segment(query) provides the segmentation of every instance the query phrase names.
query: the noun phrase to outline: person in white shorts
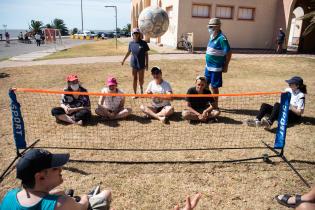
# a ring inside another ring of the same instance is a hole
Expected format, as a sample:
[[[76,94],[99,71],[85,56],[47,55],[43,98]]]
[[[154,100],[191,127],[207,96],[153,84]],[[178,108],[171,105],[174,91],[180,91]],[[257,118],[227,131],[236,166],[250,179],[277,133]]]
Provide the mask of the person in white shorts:
[[[141,109],[146,115],[154,118],[159,120],[163,123],[165,123],[168,117],[174,113],[174,108],[172,107],[170,102],[171,98],[167,97],[154,97],[152,101],[152,105],[151,106],[147,106],[141,105]],[[151,69],[151,73],[153,77],[154,80],[151,81],[148,86],[146,90],[147,95],[148,94],[172,94],[172,89],[170,84],[162,78],[162,72],[160,68],[156,66]]]
[[[101,96],[99,99],[98,106],[95,111],[96,114],[103,117],[108,120],[112,120],[121,119],[125,118],[131,114],[132,110],[129,108],[124,108],[125,101],[125,97],[123,96]],[[122,92],[117,86],[118,86],[117,80],[113,77],[109,77],[107,80],[107,86],[103,88],[101,92],[104,93],[119,94],[123,94],[123,90]]]

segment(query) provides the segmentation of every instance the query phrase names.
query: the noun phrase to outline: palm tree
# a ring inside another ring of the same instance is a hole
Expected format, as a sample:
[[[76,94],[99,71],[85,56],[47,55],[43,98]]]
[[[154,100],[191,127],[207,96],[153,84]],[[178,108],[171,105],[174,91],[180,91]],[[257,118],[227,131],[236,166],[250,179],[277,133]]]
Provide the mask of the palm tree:
[[[315,31],[315,11],[311,11],[313,12],[308,13],[303,16],[297,19],[302,20],[306,20],[310,19],[310,23],[304,31],[303,34],[303,36],[307,36],[309,34],[313,31]]]
[[[76,27],[72,29],[71,32],[72,36],[74,34],[76,34],[78,33],[78,27],[77,29]]]
[[[30,29],[32,33],[36,34],[36,33],[40,32],[43,27],[43,23],[40,21],[35,20],[31,20],[31,24],[29,25],[29,29]]]
[[[53,28],[52,24],[49,24],[49,23],[44,26],[47,28]]]
[[[56,18],[53,21],[52,26],[53,24],[53,28],[61,30],[60,31],[62,36],[63,35],[68,35],[69,33],[68,29],[65,24],[64,21],[64,20]]]

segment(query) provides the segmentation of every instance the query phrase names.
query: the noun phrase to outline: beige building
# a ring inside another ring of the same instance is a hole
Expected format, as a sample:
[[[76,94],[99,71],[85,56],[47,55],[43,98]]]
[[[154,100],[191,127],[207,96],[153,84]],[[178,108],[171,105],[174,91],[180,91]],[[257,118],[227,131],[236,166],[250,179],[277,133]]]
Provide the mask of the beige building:
[[[131,23],[133,28],[138,26],[137,22],[139,15],[143,9],[149,6],[160,6],[169,14],[170,22],[168,31],[161,37],[155,39],[151,38],[149,42],[175,47],[182,34],[193,33],[194,48],[205,48],[207,44],[209,37],[207,29],[207,24],[210,18],[217,17],[221,18],[222,22],[222,30],[228,38],[232,48],[253,49],[274,49],[277,35],[280,26],[286,34],[286,43],[291,49],[295,48],[305,52],[315,52],[315,34],[314,32],[304,37],[301,35],[310,22],[306,21],[300,21],[297,18],[311,11],[315,10],[315,4],[308,0],[132,0]]]

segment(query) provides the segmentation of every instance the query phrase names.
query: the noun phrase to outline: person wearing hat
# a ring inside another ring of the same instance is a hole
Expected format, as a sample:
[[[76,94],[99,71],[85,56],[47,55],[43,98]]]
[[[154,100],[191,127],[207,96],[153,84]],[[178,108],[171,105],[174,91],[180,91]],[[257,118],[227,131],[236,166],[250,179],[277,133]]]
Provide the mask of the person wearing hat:
[[[213,97],[188,97],[186,98],[187,102],[187,109],[186,109],[182,111],[182,115],[183,119],[197,121],[206,122],[210,119],[212,119],[216,120],[216,117],[219,116],[220,112],[216,105],[215,101]],[[202,76],[198,76],[195,82],[195,86],[188,89],[187,94],[211,94],[210,90],[206,88],[207,85],[206,78]]]
[[[15,189],[11,190],[5,195],[1,204],[1,209],[27,210],[36,209],[44,210],[79,209],[88,209],[88,200],[87,196],[81,196],[81,200],[77,203],[71,198],[64,195],[62,196],[60,192],[56,194],[52,191],[63,182],[62,171],[61,167],[67,163],[69,159],[69,154],[53,154],[45,150],[39,149],[31,149],[20,158],[16,166],[16,177],[21,180],[22,189]]]
[[[101,202],[109,207],[111,198],[111,190],[104,190],[93,196],[88,197],[87,195],[80,196],[80,200],[77,202],[71,197],[67,196],[65,192],[55,189],[63,183],[62,168],[69,160],[70,154],[53,154],[46,150],[40,149],[29,149],[19,160],[16,166],[16,177],[21,180],[22,189],[18,189],[18,188],[10,190],[4,197],[1,203],[0,208],[2,210],[7,210],[11,209],[18,210],[70,210],[86,210],[92,206],[97,205]]]
[[[154,97],[152,100],[152,106],[147,106],[141,105],[140,109],[148,116],[152,117],[159,120],[163,123],[166,123],[167,117],[168,117],[174,113],[174,109],[171,105],[170,100],[170,98],[166,97]],[[153,79],[148,85],[146,92],[148,94],[172,94],[172,89],[170,84],[162,78],[162,72],[160,68],[156,66],[151,69],[151,72]]]
[[[288,123],[295,123],[299,122],[304,111],[305,105],[305,95],[307,92],[306,86],[303,82],[302,78],[298,76],[295,76],[290,79],[285,81],[288,83],[289,87],[285,89],[285,93],[286,92],[292,93],[291,94],[290,106],[288,116]],[[255,119],[251,120],[247,120],[248,126],[255,127],[264,127],[268,129],[272,126],[273,122],[278,119],[278,116],[280,112],[280,103],[276,102],[273,106],[269,104],[263,103],[260,108],[259,112]],[[265,117],[268,113],[269,117]]]
[[[95,111],[96,114],[105,118],[106,119],[110,120],[121,119],[125,118],[131,114],[132,110],[129,108],[124,108],[125,101],[125,97],[123,96],[117,96],[111,95],[113,96],[101,96],[99,99],[98,106]],[[112,77],[108,77],[106,85],[108,85],[102,89],[101,92],[107,94],[124,94],[122,93],[124,92],[117,88],[118,84],[116,78]]]
[[[85,123],[90,117],[91,116],[90,105],[90,100],[88,95],[83,95],[67,93],[62,95],[61,104],[61,105],[62,106],[53,108],[51,112],[53,116],[55,116],[57,121],[60,121],[72,124],[77,124],[81,125]],[[80,85],[77,75],[72,74],[67,76],[66,81],[67,81],[67,85],[65,89],[63,90],[66,92],[87,92],[87,90]]]
[[[125,61],[129,56],[131,53],[130,65],[132,69],[133,81],[133,86],[134,94],[137,94],[137,82],[139,81],[141,95],[143,93],[144,75],[144,70],[148,70],[149,63],[149,59],[148,52],[150,49],[147,43],[143,40],[142,39],[142,35],[139,29],[140,28],[137,28],[133,29],[132,34],[133,39],[130,43],[129,41],[128,51],[125,56],[121,64],[123,66]]]
[[[228,72],[228,68],[230,60],[232,55],[229,43],[226,37],[221,30],[221,22],[219,18],[211,18],[208,24],[208,31],[210,36],[209,41],[207,46],[206,55],[205,77],[207,81],[211,88],[212,94],[219,94],[219,88],[222,87],[222,72],[224,73]],[[216,96],[215,101],[217,107],[218,105],[218,99]]]
[[[285,39],[285,33],[284,33],[282,28],[279,28],[279,32],[277,36],[277,46],[276,53],[281,54],[283,51],[283,46]]]

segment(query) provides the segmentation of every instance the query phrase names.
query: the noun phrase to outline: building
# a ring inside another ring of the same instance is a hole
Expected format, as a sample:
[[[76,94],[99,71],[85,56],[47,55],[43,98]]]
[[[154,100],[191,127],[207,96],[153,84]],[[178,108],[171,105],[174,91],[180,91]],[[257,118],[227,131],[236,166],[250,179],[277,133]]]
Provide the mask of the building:
[[[302,52],[315,52],[315,31],[305,37],[301,35],[302,33],[309,24],[309,20],[298,20],[297,18],[305,14],[315,10],[315,1],[311,0],[132,0],[131,23],[133,27],[137,27],[139,15],[143,9],[149,6],[160,6],[169,14],[170,22],[168,31],[161,37],[155,39],[151,38],[149,42],[175,47],[182,34],[193,32],[193,40],[195,48],[204,48],[207,44],[209,37],[207,29],[207,24],[210,18],[217,17],[221,18],[222,22],[222,29],[228,38],[232,48],[253,49],[274,49],[277,35],[280,26],[286,34],[286,44],[291,48],[295,48]]]

